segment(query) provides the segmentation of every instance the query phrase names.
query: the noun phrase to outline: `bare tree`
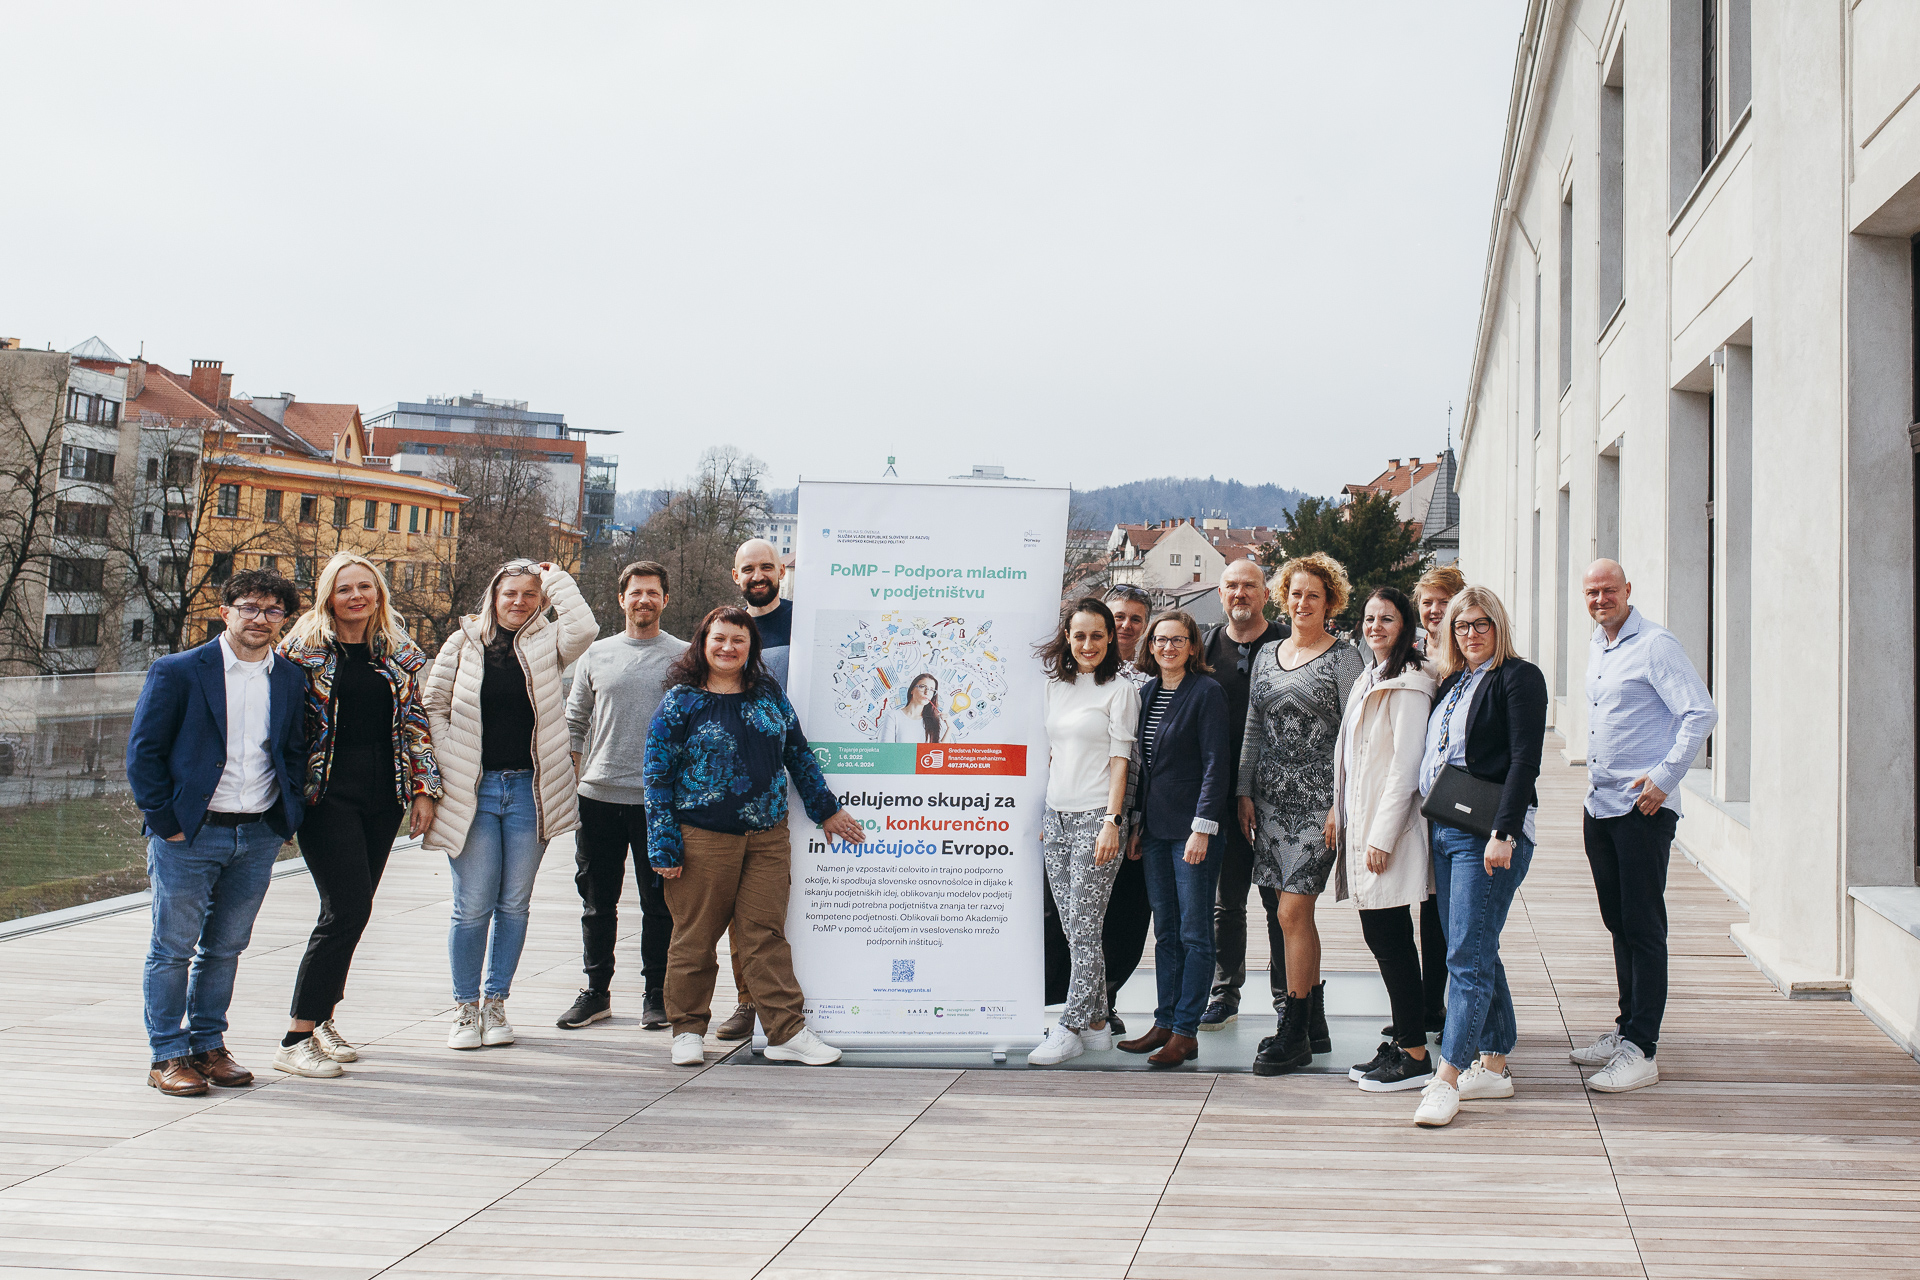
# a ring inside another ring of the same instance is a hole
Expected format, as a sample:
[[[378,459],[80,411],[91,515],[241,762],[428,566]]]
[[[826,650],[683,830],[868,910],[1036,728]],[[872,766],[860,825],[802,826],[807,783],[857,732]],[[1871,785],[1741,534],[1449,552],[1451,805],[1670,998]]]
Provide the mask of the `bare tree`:
[[[60,430],[69,366],[66,357],[39,352],[11,351],[0,353],[0,672],[37,672],[46,670],[44,636],[35,616],[48,584],[59,479]]]
[[[754,536],[760,521],[765,517],[767,496],[759,484],[767,469],[763,461],[732,446],[716,446],[703,452],[698,469],[684,484],[657,498],[655,508],[635,534],[593,554],[589,571],[595,593],[604,591],[611,606],[614,576],[622,565],[635,559],[653,559],[666,566],[671,578],[671,599],[661,624],[676,635],[689,636],[707,611],[720,604],[740,599],[730,573],[739,544]]]

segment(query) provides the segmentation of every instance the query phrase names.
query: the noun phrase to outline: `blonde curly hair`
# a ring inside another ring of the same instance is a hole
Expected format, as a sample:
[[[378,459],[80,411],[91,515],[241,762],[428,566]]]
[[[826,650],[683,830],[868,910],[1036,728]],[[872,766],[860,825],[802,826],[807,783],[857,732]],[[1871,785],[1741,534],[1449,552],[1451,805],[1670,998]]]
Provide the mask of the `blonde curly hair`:
[[[1326,552],[1318,551],[1288,559],[1269,582],[1270,592],[1284,604],[1292,577],[1301,572],[1310,573],[1322,582],[1327,596],[1326,617],[1329,623],[1344,612],[1351,595],[1351,583],[1343,566]]]

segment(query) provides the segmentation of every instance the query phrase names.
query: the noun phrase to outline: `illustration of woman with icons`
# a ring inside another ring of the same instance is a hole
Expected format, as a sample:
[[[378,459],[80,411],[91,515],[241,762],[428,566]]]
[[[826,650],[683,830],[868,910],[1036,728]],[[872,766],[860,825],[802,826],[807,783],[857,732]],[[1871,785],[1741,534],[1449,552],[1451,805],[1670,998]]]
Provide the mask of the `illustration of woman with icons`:
[[[908,687],[906,702],[902,707],[888,711],[883,717],[880,740],[884,742],[923,743],[945,741],[949,735],[950,727],[939,705],[939,682],[933,674],[924,672],[914,678]]]

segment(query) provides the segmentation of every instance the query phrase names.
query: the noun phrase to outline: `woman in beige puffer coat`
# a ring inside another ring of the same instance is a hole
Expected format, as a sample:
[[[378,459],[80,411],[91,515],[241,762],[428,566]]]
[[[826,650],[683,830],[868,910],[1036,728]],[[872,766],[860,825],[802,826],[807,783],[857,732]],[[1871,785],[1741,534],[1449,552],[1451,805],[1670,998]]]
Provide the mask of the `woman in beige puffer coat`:
[[[534,881],[548,840],[578,827],[575,772],[570,757],[562,674],[598,636],[598,625],[570,575],[549,563],[515,560],[503,565],[490,582],[480,614],[464,617],[433,663],[423,694],[445,796],[424,844],[449,855],[454,899],[449,949],[457,1016],[448,1043],[458,1050],[514,1043],[504,1007],[524,942]]]

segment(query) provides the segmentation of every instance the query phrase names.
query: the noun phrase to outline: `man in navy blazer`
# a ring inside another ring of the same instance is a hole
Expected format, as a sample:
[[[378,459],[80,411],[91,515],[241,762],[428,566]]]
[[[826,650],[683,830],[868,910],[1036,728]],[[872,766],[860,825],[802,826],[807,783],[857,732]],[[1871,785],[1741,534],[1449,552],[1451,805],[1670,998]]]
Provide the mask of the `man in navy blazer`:
[[[127,752],[128,777],[146,826],[153,929],[143,979],[146,1025],[151,1045],[149,1085],[171,1095],[205,1094],[211,1085],[242,1087],[254,1079],[223,1046],[239,956],[246,947],[281,845],[296,832],[303,815],[305,673],[271,651],[287,619],[300,607],[294,584],[267,570],[237,573],[222,588],[224,633],[195,649],[161,658],[151,667],[133,717]]]

